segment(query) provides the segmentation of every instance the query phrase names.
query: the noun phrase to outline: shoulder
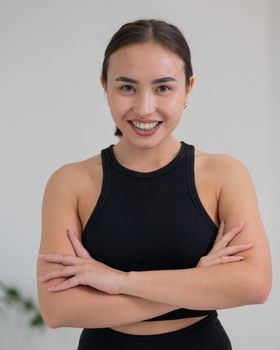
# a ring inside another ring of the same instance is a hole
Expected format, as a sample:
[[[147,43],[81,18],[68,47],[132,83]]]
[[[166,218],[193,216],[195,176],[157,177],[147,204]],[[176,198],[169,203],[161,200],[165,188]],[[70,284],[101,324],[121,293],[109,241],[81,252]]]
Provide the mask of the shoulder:
[[[227,154],[211,154],[197,150],[196,158],[200,167],[200,175],[199,176],[209,183],[214,186],[216,195],[219,215],[219,217],[227,220],[232,227],[242,221],[246,222],[251,221],[260,222],[257,196],[253,181],[245,165],[239,159]]]
[[[83,186],[87,186],[88,183],[93,181],[98,175],[99,177],[102,170],[102,164],[101,155],[97,154],[89,158],[76,162],[66,163],[62,165],[53,172],[47,180],[46,189],[45,191],[64,191],[71,192],[77,196]]]
[[[204,151],[197,149],[195,149],[195,159],[197,163],[201,163],[201,166],[208,168],[210,170],[217,171],[221,171],[221,168],[222,169],[227,172],[233,172],[231,171],[240,172],[246,172],[247,170],[245,165],[239,160],[231,155],[227,154],[218,154],[208,153]]]
[[[247,183],[251,182],[251,178],[247,168],[240,160],[231,155],[227,154],[218,154],[208,153],[199,149],[195,149],[195,160],[197,164],[197,167],[200,173],[203,173],[208,175],[215,179],[222,189],[233,184],[237,184],[243,182]]]

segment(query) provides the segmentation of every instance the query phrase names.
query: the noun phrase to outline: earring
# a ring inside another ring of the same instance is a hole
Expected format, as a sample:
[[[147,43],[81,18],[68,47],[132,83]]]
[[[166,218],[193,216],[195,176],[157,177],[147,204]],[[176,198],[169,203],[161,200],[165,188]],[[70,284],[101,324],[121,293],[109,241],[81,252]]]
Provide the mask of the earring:
[[[183,109],[186,109],[187,105],[185,102]]]

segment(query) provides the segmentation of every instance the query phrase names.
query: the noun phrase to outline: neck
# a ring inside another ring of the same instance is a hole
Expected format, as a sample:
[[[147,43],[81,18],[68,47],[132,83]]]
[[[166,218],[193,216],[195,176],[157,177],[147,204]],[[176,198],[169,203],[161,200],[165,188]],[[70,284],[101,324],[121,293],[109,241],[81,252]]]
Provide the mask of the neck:
[[[120,141],[113,147],[114,154],[117,159],[123,166],[136,171],[145,172],[149,172],[160,168],[164,166],[174,159],[176,155],[180,150],[181,144],[176,138],[171,135],[170,137],[164,140],[160,143],[155,145],[141,144],[137,145],[132,143],[128,140],[122,137]]]

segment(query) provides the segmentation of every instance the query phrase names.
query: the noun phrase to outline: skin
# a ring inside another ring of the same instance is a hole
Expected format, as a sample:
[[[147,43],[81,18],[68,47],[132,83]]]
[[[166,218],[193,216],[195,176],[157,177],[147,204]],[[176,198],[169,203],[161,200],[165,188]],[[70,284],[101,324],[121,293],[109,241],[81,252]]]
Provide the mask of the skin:
[[[120,162],[129,168],[136,169],[143,172],[158,168],[170,161],[178,151],[180,144],[171,132],[177,127],[182,117],[183,105],[188,102],[188,96],[194,84],[194,78],[190,77],[190,84],[186,88],[186,80],[184,72],[184,62],[173,52],[153,43],[145,43],[126,46],[119,49],[111,55],[108,73],[108,83],[101,81],[106,92],[108,102],[114,122],[122,132],[123,136],[114,148],[115,153]],[[159,120],[164,121],[158,131],[151,137],[144,137],[136,135],[127,121],[141,117],[145,120]],[[177,82],[154,84],[150,81],[163,77],[173,77]],[[114,80],[121,76],[125,76],[137,80],[138,85]]]
[[[207,256],[201,258],[195,269],[134,272],[125,273],[94,260],[80,244],[81,234],[96,202],[101,189],[102,171],[100,155],[80,162],[66,165],[57,170],[48,181],[43,200],[42,237],[38,262],[38,286],[41,311],[48,325],[55,328],[64,326],[89,328],[108,327],[131,334],[150,334],[166,332],[184,327],[198,321],[203,317],[151,322],[140,321],[183,307],[194,309],[220,309],[264,302],[268,296],[271,286],[271,261],[266,235],[259,214],[256,196],[250,176],[244,166],[234,158],[224,155],[213,155],[197,150],[195,154],[195,182],[201,201],[209,215],[220,229],[215,244]],[[145,43],[124,47],[115,52],[110,58],[107,83],[100,80],[106,92],[113,119],[123,135],[114,148],[115,155],[121,164],[128,168],[142,172],[155,170],[171,161],[179,150],[180,142],[171,134],[181,120],[184,103],[188,103],[189,94],[194,84],[194,78],[190,78],[190,85],[186,88],[183,62],[176,54],[154,43]],[[162,120],[161,126],[154,135],[147,137],[136,135],[127,120],[146,119]],[[150,81],[167,76],[175,78],[176,82],[153,85]],[[121,76],[131,77],[140,83],[134,84],[114,81]],[[170,86],[171,91],[161,86]]]

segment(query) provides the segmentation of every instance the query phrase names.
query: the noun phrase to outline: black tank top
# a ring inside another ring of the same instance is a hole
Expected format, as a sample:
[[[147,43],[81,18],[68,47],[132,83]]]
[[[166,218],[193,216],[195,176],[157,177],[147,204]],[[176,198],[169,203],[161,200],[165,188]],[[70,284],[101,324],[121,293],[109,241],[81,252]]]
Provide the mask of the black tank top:
[[[166,165],[156,170],[149,172],[139,172],[122,166],[115,157],[112,144],[101,151],[103,174],[102,189],[94,209],[82,233],[83,244],[92,257],[112,267],[126,272],[131,271],[182,269],[195,267],[201,257],[207,254],[213,245],[218,229],[200,201],[194,179],[194,146],[181,141],[181,147],[175,158]],[[192,310],[182,308],[148,320],[166,320],[200,316],[208,314],[216,310]]]

